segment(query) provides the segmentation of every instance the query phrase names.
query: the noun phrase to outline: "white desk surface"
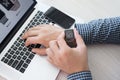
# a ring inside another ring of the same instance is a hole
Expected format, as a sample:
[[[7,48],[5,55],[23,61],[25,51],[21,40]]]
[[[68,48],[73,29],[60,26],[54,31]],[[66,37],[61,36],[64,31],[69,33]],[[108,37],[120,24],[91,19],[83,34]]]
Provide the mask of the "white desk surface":
[[[79,18],[85,20],[83,21],[87,22],[94,19],[103,18],[109,17],[120,16],[120,0],[38,0],[41,2],[47,5],[54,6],[59,9],[63,11]],[[120,45],[112,45],[108,44],[110,45],[92,45],[88,46],[88,52],[89,62],[90,70],[92,71],[93,79],[94,80],[120,80],[120,68],[119,70],[120,62]],[[68,75],[63,72],[61,72],[58,77],[57,80],[66,80],[66,77]]]

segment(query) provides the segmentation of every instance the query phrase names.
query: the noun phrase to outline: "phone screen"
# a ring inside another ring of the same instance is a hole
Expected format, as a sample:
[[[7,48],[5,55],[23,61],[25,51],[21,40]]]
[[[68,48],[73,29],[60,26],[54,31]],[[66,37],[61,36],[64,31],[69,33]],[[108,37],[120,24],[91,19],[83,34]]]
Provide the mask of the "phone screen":
[[[71,17],[57,9],[53,7],[49,8],[45,13],[45,16],[49,19],[57,24],[62,27],[66,29],[68,29],[74,24],[75,20]]]

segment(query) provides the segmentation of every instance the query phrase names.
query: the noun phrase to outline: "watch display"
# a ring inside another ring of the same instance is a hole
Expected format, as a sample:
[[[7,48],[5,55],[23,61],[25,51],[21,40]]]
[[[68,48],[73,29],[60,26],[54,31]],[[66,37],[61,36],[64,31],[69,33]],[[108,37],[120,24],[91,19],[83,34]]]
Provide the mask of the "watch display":
[[[8,19],[5,14],[1,9],[0,11],[0,23],[2,23],[4,25],[8,20]]]
[[[19,9],[20,5],[19,1],[17,0],[0,0],[0,3],[5,9],[15,11]]]
[[[66,29],[65,32],[65,40],[68,46],[70,46],[72,48],[77,46],[76,39],[75,38],[73,29]]]

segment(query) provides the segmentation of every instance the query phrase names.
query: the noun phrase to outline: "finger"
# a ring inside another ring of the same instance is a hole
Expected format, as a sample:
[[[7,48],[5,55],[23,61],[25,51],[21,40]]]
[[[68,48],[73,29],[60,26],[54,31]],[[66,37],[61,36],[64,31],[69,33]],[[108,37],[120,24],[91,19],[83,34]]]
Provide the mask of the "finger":
[[[63,31],[57,39],[58,45],[60,49],[68,47],[68,46],[65,40],[64,41],[64,37],[65,35]]]
[[[57,62],[55,60],[48,56],[47,59],[52,65],[58,68],[60,67],[58,65],[57,67]]]
[[[26,46],[33,44],[42,44],[43,41],[42,40],[40,37],[36,36],[37,37],[28,37],[25,43],[25,47]]]
[[[27,33],[26,31],[22,37],[24,39],[29,38],[27,37],[37,36],[38,35],[40,31],[38,30],[28,30]]]
[[[58,53],[59,48],[56,40],[52,40],[54,41],[50,41],[49,44],[50,49],[55,53]]]
[[[84,44],[84,42],[82,38],[79,34],[77,30],[75,29],[74,28],[75,37],[77,45],[80,46],[82,44]]]
[[[49,47],[47,50],[46,48],[46,54],[52,59],[54,59],[54,54]]]
[[[33,48],[32,51],[33,52],[40,55],[48,55],[46,53],[46,49],[44,48]]]
[[[39,30],[40,28],[40,26],[38,25],[36,26],[35,26],[29,29],[30,30]]]
[[[55,65],[54,62],[53,58],[52,60],[49,56],[47,56],[47,60],[53,65]]]
[[[41,25],[33,26],[35,27],[29,29],[33,30],[38,30],[44,27],[49,26],[48,24],[42,24]]]
[[[38,30],[44,27],[48,26],[48,24],[40,24],[42,25],[38,25],[31,28],[28,30]]]

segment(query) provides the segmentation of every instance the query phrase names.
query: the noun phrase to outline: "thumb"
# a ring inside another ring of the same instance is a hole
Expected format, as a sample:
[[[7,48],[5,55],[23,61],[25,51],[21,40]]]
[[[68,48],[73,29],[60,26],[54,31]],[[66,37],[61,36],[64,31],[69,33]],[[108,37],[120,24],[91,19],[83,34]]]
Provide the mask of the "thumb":
[[[62,48],[60,49],[67,47],[68,47],[68,46],[64,38],[65,37],[65,33],[63,32],[62,32],[57,39],[58,44],[59,48]]]
[[[33,48],[32,51],[33,52],[40,55],[46,55],[46,49],[44,48],[39,48],[41,49],[37,48]]]
[[[77,30],[75,29],[74,28],[75,37],[77,45],[77,46],[81,46],[79,45],[84,44],[84,42],[82,38],[79,34]]]

